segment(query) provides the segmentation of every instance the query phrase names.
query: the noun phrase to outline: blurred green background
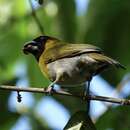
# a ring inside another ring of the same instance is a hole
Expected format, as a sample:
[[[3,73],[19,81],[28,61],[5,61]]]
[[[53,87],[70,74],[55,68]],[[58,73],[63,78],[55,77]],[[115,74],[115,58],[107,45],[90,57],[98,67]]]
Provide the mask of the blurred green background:
[[[129,74],[130,68],[130,1],[128,0],[56,0],[44,0],[43,5],[39,5],[37,1],[33,0],[33,5],[38,17],[44,28],[45,34],[59,38],[69,42],[83,43],[87,43],[92,44],[98,46],[103,49],[106,54],[119,61],[126,66],[127,70],[111,69],[101,75],[103,77],[102,81],[105,82],[107,81],[112,90],[116,90],[116,95],[126,98],[130,96],[129,91],[130,78]],[[31,56],[25,56],[22,52],[22,48],[25,42],[33,39],[41,34],[37,25],[32,15],[30,6],[28,0],[0,0],[0,84],[21,86],[25,87],[29,86],[34,87],[41,87],[49,85],[49,81],[43,77],[33,57]],[[62,126],[60,128],[52,126],[44,117],[45,116],[41,117],[42,108],[40,110],[36,110],[41,100],[51,98],[40,94],[33,94],[27,95],[22,93],[23,100],[21,104],[17,103],[16,96],[18,95],[15,93],[0,91],[0,129],[3,130],[20,130],[21,125],[17,125],[22,117],[24,127],[24,122],[28,126],[21,130],[60,130]],[[101,103],[101,105],[105,105],[105,109],[100,116],[94,117],[93,115],[92,117],[98,130],[130,130],[130,110],[129,106],[111,106],[108,104]],[[55,101],[66,112],[68,121],[69,116],[79,109],[79,106],[84,108],[84,104],[80,102],[75,99],[68,100],[68,97],[58,96],[54,96],[50,101]],[[28,97],[29,102],[34,102],[30,105],[26,104],[26,98],[24,97]],[[96,89],[98,90],[99,85],[98,83]],[[100,91],[99,95],[102,95],[102,91]],[[44,105],[39,107],[44,108]],[[94,109],[100,109],[99,107]],[[106,88],[105,84],[103,87]],[[60,127],[60,121],[59,124]]]

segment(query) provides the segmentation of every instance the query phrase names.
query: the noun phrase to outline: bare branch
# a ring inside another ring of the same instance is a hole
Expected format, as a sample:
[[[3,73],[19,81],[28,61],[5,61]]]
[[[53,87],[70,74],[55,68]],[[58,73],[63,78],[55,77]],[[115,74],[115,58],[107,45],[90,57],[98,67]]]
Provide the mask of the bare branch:
[[[88,100],[102,101],[104,102],[115,103],[123,105],[130,105],[130,100],[126,99],[115,98],[102,96],[91,95],[87,96],[83,96],[75,94],[67,93],[69,92],[62,91],[58,90],[60,91],[52,91],[51,95],[52,94],[53,95],[57,95],[70,96],[79,98],[85,101]],[[45,90],[47,89],[42,88],[30,88],[32,87],[26,88],[13,86],[1,85],[0,88],[0,90],[14,91],[21,92],[26,92],[39,93],[48,94],[50,93]]]

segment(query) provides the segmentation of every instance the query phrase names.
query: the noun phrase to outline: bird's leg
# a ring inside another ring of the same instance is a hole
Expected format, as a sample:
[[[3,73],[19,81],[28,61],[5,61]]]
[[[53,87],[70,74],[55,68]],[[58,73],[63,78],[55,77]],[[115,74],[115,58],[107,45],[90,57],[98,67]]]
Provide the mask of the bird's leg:
[[[86,96],[89,96],[90,92],[90,81],[88,81],[87,84],[87,89]],[[87,112],[89,115],[90,107],[90,100],[87,100]]]
[[[90,78],[87,82],[87,88],[85,92],[85,96],[89,96],[90,94],[90,83],[92,78]],[[88,98],[87,103],[87,114],[89,114],[90,108],[90,100]]]
[[[47,87],[46,92],[48,92],[50,94],[55,91],[54,88],[54,84],[56,84],[59,80],[61,76],[58,74],[57,75],[57,76],[55,80]]]
[[[54,84],[58,81],[56,80],[50,84],[46,89],[46,93],[47,92],[50,94],[55,91],[54,88]]]

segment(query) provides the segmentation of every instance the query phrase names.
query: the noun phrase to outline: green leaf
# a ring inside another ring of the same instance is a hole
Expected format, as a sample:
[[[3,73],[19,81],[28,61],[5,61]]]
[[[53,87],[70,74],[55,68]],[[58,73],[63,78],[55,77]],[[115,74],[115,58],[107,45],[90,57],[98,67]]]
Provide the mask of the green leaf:
[[[110,129],[115,130],[128,130],[130,129],[130,125],[129,120],[130,122],[130,115],[129,117],[130,111],[130,110],[129,106],[118,106],[120,107],[112,108],[110,109],[101,116],[96,123],[96,126],[98,130],[106,130]]]
[[[86,111],[79,111],[75,113],[74,112],[74,116],[73,114],[72,116],[65,127],[64,130],[96,130],[95,126],[91,119],[86,113]]]

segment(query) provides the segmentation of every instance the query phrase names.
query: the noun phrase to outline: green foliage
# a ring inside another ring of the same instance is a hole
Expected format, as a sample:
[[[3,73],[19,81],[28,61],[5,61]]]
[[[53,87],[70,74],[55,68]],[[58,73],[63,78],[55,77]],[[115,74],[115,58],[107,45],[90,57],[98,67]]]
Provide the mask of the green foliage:
[[[130,123],[129,125],[130,117],[128,113],[130,113],[130,111],[129,106],[119,106],[121,107],[113,108],[112,108],[105,112],[96,123],[96,126],[98,130],[106,130],[110,129],[115,130],[129,130],[130,128]]]
[[[20,116],[20,114],[16,112],[12,112],[8,110],[8,101],[10,94],[11,93],[0,90],[0,108],[1,114],[0,114],[1,116],[0,121],[1,129],[4,130],[10,129],[16,122],[17,120]],[[16,78],[6,81],[4,81],[3,84],[7,84],[14,85],[16,83],[17,79],[18,78]]]
[[[38,0],[34,3],[38,2],[41,4],[35,9],[38,17],[44,29],[46,35],[50,35],[66,41],[72,42],[79,41],[84,41],[84,43],[91,43],[96,45],[102,48],[107,54],[116,59],[126,66],[127,70],[126,71],[120,70],[111,70],[103,74],[103,77],[112,84],[116,86],[126,73],[129,73],[130,67],[129,63],[130,33],[130,0],[90,0],[87,11],[81,16],[77,15],[76,11],[76,7],[75,0]],[[30,6],[27,0],[17,1],[19,0],[8,1],[10,0],[0,0],[0,84],[15,85],[18,80],[19,82],[19,75],[16,73],[17,63],[21,63],[24,64],[27,70],[26,74],[29,82],[29,86],[36,87],[42,87],[47,86],[50,82],[44,77],[42,75],[34,59],[30,56],[26,56],[22,53],[22,49],[25,42],[33,39],[41,34],[36,23],[33,18]],[[29,123],[31,124],[32,130],[44,130],[51,130],[49,124],[35,112],[35,108],[39,102],[39,100],[44,95],[38,94],[33,95],[35,102],[33,106],[29,109],[25,107],[20,113],[17,109],[13,112],[9,109],[8,105],[8,101],[10,96],[9,92],[0,91],[0,110],[1,114],[0,123],[0,130],[10,130],[17,121],[22,115],[26,115],[29,119]],[[128,115],[130,114],[129,107],[120,107],[112,108],[104,113],[99,119],[97,119],[96,125],[97,129],[102,130],[107,130],[110,128],[113,130],[127,130],[130,128],[129,121],[130,120]],[[71,114],[76,113],[72,119],[73,121],[68,123],[66,127],[70,126],[74,123],[75,128],[75,120],[77,123],[80,116],[80,122],[84,121],[81,127],[85,121],[89,120],[88,126],[85,126],[85,128],[89,127],[90,125],[94,126],[89,117],[84,114],[76,112],[80,110],[86,110],[86,103],[81,101],[76,98],[67,97],[59,96],[53,96],[53,98],[65,107]]]
[[[65,130],[96,130],[95,126],[91,119],[86,113],[86,111],[79,111],[77,112],[73,115],[72,116],[70,120],[68,122],[64,129]]]
[[[61,0],[63,1],[59,0],[55,0],[57,4],[58,8],[58,23],[60,28],[60,32],[62,39],[72,42],[70,41],[74,41],[75,37],[76,29],[77,25],[76,27],[76,9],[74,0]]]

